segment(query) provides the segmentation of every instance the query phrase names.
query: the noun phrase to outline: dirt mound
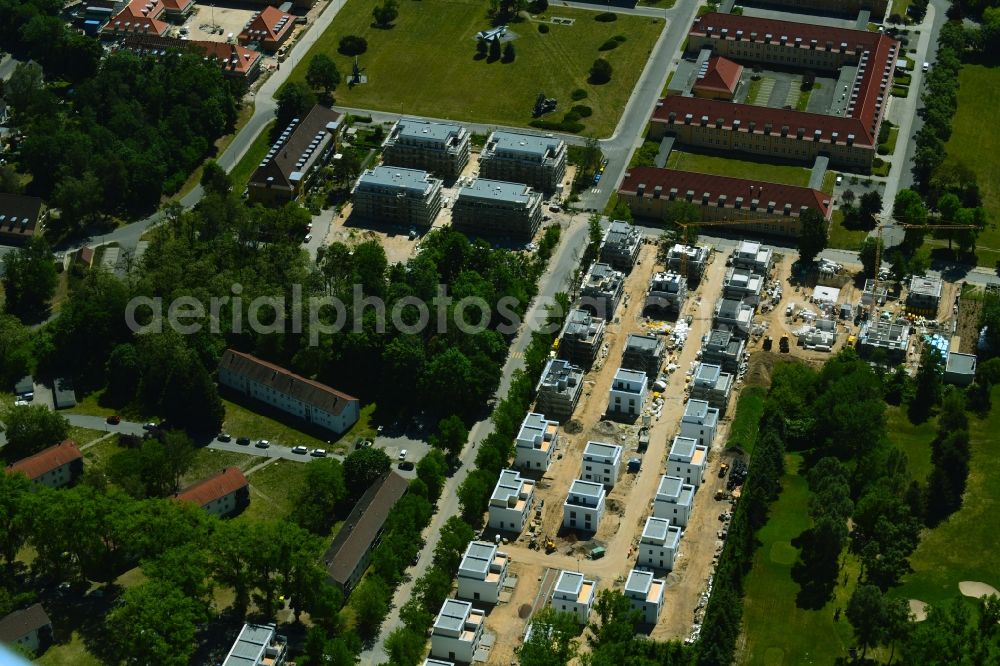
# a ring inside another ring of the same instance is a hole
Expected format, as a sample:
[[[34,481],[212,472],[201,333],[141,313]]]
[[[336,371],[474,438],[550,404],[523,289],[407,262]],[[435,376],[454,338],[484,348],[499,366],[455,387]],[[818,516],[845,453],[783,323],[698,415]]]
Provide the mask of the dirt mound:
[[[909,608],[915,622],[920,622],[926,619],[927,611],[926,611],[928,604],[922,601],[915,599],[909,599]]]
[[[521,619],[526,619],[530,615],[531,611],[531,604],[522,604],[518,610],[518,617]]]
[[[572,419],[563,424],[562,428],[564,432],[571,435],[578,434],[582,431],[582,423],[578,420]]]
[[[614,423],[610,421],[599,421],[593,428],[593,432],[600,435],[608,437],[616,437],[618,432],[618,426]]]

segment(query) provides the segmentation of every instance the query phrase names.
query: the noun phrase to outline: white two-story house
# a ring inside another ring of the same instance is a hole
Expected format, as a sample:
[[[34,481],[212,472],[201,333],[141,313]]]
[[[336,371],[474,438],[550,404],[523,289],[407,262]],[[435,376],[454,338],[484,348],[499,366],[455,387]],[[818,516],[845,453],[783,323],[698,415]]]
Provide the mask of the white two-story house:
[[[506,578],[509,560],[507,553],[499,551],[495,543],[481,541],[474,541],[469,543],[461,561],[457,577],[457,597],[468,600],[496,604]]]
[[[453,599],[446,599],[433,625],[431,640],[431,656],[458,662],[471,663],[482,639],[484,627],[484,612],[474,608],[470,602]]]
[[[668,519],[650,516],[645,523],[638,548],[637,565],[646,566],[667,571],[672,570],[674,564],[681,535],[681,529],[671,524]]]
[[[674,524],[683,527],[687,526],[691,513],[695,489],[693,485],[686,483],[681,477],[663,475],[653,501],[653,513],[655,517],[668,519]]]
[[[681,436],[697,440],[698,444],[709,447],[714,440],[719,420],[719,410],[709,405],[706,400],[696,399],[689,399],[686,404],[680,427]]]
[[[523,421],[515,443],[515,459],[514,464],[516,468],[526,470],[534,470],[543,473],[548,469],[557,445],[559,430],[559,425],[556,421],[547,419],[542,414],[533,412],[528,414]]]
[[[609,393],[609,401],[607,409],[607,416],[632,418],[641,414],[645,400],[648,394],[647,381],[647,376],[645,372],[641,371],[619,368],[614,377]]]
[[[534,482],[523,478],[515,470],[502,470],[497,484],[491,496],[489,507],[489,527],[498,530],[514,532],[520,532],[526,524],[533,500]]]
[[[606,492],[603,484],[578,479],[573,481],[564,504],[564,510],[563,527],[592,532],[596,532],[604,513]]]
[[[667,474],[684,478],[686,483],[691,484],[696,489],[703,483],[707,464],[707,447],[699,444],[695,439],[678,435],[674,439],[667,459]]]
[[[629,600],[632,609],[637,610],[642,613],[644,623],[648,625],[655,625],[663,608],[666,580],[655,578],[651,572],[645,571],[639,571],[634,569],[630,572],[625,585],[624,594]]]
[[[620,472],[623,446],[593,441],[588,441],[583,453],[580,478],[586,481],[591,481],[601,483],[608,488],[612,488],[615,484]]]
[[[552,605],[557,611],[573,613],[580,624],[587,624],[595,598],[596,590],[595,581],[586,579],[582,573],[563,570],[557,580],[552,597]]]

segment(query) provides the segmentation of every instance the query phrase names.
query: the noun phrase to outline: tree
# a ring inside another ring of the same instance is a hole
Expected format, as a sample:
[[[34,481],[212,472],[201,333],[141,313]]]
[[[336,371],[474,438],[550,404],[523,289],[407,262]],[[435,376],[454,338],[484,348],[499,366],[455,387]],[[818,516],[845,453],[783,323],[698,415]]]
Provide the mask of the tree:
[[[493,62],[500,59],[502,54],[502,49],[498,38],[494,38],[489,40],[489,61]]]
[[[398,16],[398,6],[396,0],[384,0],[382,5],[374,7],[372,12],[376,27],[389,28]]]
[[[942,222],[947,223],[955,222],[958,212],[962,207],[961,202],[956,194],[949,192],[941,197],[938,201],[937,207],[940,214]]]
[[[859,259],[862,264],[865,277],[869,277],[874,278],[878,270],[875,264],[879,246],[882,244],[880,239],[871,237],[867,237],[863,242],[859,252]]]
[[[858,206],[858,215],[862,223],[868,227],[875,227],[874,216],[881,212],[883,203],[881,195],[877,191],[871,190],[861,195]]]
[[[313,462],[306,466],[306,478],[302,493],[299,497],[291,518],[301,527],[315,534],[322,536],[328,534],[337,516],[337,509],[347,496],[347,490],[343,465],[336,459],[324,458]]]
[[[226,195],[232,190],[232,182],[227,173],[215,160],[208,160],[203,167],[202,177],[200,183],[206,192],[215,194]]]
[[[849,190],[844,191],[841,196],[843,203],[849,206],[853,204],[856,198],[856,196],[853,190],[847,189]]]
[[[882,643],[886,635],[886,623],[887,619],[886,602],[880,590],[873,585],[861,584],[854,591],[848,603],[845,614],[854,629],[855,638],[862,649],[862,659],[869,648],[873,648]]]
[[[341,54],[348,56],[357,56],[363,54],[367,49],[367,42],[364,38],[354,35],[349,35],[340,39],[338,49]]]
[[[426,640],[423,634],[406,627],[398,627],[385,638],[385,651],[389,658],[389,663],[402,665],[411,664],[415,665],[420,663],[423,658]]]
[[[367,576],[352,593],[350,606],[354,609],[359,633],[364,637],[369,638],[377,634],[389,608],[389,601],[390,591],[384,582],[377,576]]]
[[[69,424],[63,416],[41,405],[8,406],[0,418],[6,433],[7,445],[1,450],[3,457],[12,462],[31,455],[43,449],[55,445],[67,438],[69,431]]]
[[[391,462],[387,454],[383,450],[370,447],[355,450],[346,457],[343,464],[346,486],[349,497],[358,498],[382,476],[390,470]]]
[[[827,228],[826,221],[816,209],[809,208],[802,211],[800,216],[801,232],[798,239],[798,245],[800,261],[804,263],[812,263],[815,258],[827,246]]]
[[[320,53],[313,56],[309,63],[306,75],[306,80],[313,89],[319,88],[323,90],[325,94],[329,95],[331,91],[335,89],[342,79],[334,61],[327,55]]]
[[[440,421],[438,425],[438,433],[429,437],[429,443],[434,447],[439,448],[445,451],[450,455],[456,457],[460,454],[468,439],[469,432],[460,418],[456,415],[452,415]]]
[[[926,345],[921,355],[921,363],[915,378],[915,391],[914,396],[909,405],[910,419],[916,423],[920,423],[927,419],[941,397],[943,368],[941,354],[934,348]]]
[[[479,39],[477,42],[476,48],[478,57],[483,58],[487,57],[489,50],[489,46],[485,40]]]
[[[516,57],[515,49],[512,42],[507,42],[504,47],[503,54],[503,62],[509,63],[514,61]]]
[[[124,592],[122,605],[109,613],[106,621],[108,634],[118,659],[131,663],[154,663],[169,666],[183,666],[189,663],[195,647],[196,627],[207,618],[202,605],[186,596],[181,590],[165,582],[154,580],[129,589]]]
[[[102,201],[101,187],[98,179],[94,173],[88,171],[78,176],[67,176],[60,181],[55,188],[52,195],[52,202],[61,212],[57,223],[62,230],[72,232],[82,231],[99,214]]]
[[[445,483],[448,466],[443,453],[437,449],[432,449],[416,464],[417,477],[426,484],[428,491],[428,499],[433,502],[439,498]]]
[[[592,84],[603,84],[609,82],[612,76],[612,66],[608,61],[602,58],[598,58],[594,62],[589,72],[589,79]]]
[[[548,606],[535,613],[532,618],[530,634],[517,651],[521,666],[564,666],[576,657],[579,647],[578,633],[579,629],[576,619],[572,613],[558,611]]]
[[[31,331],[16,317],[0,312],[0,385],[8,386],[12,385],[29,373],[32,355],[31,348]]]
[[[48,245],[42,237],[34,236],[28,242],[26,246],[7,253],[4,258],[4,271],[5,307],[8,312],[29,323],[41,321],[49,312],[49,301],[54,294],[57,281],[57,274],[53,257]]]
[[[31,533],[32,522],[31,518],[32,482],[22,474],[13,474],[5,473],[0,476],[0,535],[4,535],[0,542],[0,556],[7,566],[13,565],[18,552],[28,539]]]
[[[20,62],[14,69],[4,87],[4,94],[16,113],[22,113],[29,117],[44,106],[49,96],[45,88],[43,69],[37,62]]]
[[[919,225],[925,224],[927,220],[927,210],[919,194],[911,189],[902,189],[897,194],[894,200],[892,216],[899,222],[904,224]]]
[[[292,81],[284,84],[278,92],[276,96],[277,105],[275,111],[276,118],[275,131],[279,132],[284,130],[292,119],[304,117],[307,112],[315,105],[316,101],[315,95],[310,87],[301,83]]]

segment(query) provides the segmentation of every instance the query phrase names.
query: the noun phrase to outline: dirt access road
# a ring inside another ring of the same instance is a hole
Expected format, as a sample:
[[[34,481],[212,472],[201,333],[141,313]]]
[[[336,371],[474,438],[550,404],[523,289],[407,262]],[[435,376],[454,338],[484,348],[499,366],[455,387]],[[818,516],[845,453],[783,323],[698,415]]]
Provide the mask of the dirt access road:
[[[638,474],[623,473],[608,496],[607,509],[594,539],[578,544],[573,533],[557,536],[562,520],[562,505],[571,482],[579,477],[583,446],[592,439],[623,444],[626,460],[636,450],[635,426],[602,421],[609,389],[628,334],[646,331],[641,310],[650,275],[656,269],[654,245],[642,245],[640,261],[626,280],[625,293],[615,321],[609,322],[605,336],[606,350],[585,378],[585,392],[571,422],[561,431],[557,458],[535,488],[536,502],[544,500],[539,534],[555,536],[556,550],[551,554],[529,548],[526,534],[503,547],[512,559],[510,571],[519,581],[510,601],[495,607],[486,619],[487,629],[497,637],[488,663],[511,664],[525,628],[526,604],[531,604],[539,593],[539,586],[546,568],[578,570],[597,581],[599,590],[621,588],[635,561],[635,549],[665,466],[666,455],[681,418],[686,400],[685,373],[699,351],[702,336],[711,329],[712,314],[725,274],[724,262],[717,255],[708,268],[699,288],[690,295],[683,314],[693,316],[690,334],[682,349],[674,350],[671,360],[680,367],[669,379],[662,413],[652,423],[650,442]],[[669,574],[664,610],[651,636],[658,639],[687,637],[719,548],[720,513],[730,508],[728,502],[715,502],[714,491],[725,483],[717,477],[731,412],[711,448],[706,481],[696,495],[692,517],[683,537],[674,571]],[[608,554],[601,560],[586,559],[590,546],[603,544]]]

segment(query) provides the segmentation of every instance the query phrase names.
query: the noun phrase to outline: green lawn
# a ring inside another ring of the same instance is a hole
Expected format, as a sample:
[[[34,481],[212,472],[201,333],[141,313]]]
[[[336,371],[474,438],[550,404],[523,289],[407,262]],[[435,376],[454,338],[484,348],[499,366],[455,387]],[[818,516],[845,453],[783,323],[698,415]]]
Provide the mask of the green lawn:
[[[559,111],[545,118],[557,122],[573,104],[570,93],[580,87],[588,92],[588,98],[580,103],[591,107],[594,115],[583,119],[585,133],[603,137],[611,134],[664,24],[663,19],[620,15],[611,23],[594,21],[595,12],[552,6],[546,16],[508,25],[517,58],[511,63],[477,58],[475,34],[491,26],[486,3],[470,0],[426,0],[399,4],[399,16],[391,30],[372,28],[372,10],[379,0],[351,0],[291,75],[291,80],[304,80],[310,57],[321,52],[333,57],[343,76],[350,72],[354,59],[337,53],[339,39],[350,34],[366,38],[369,49],[359,57],[370,82],[350,89],[344,84],[335,91],[336,104],[352,107],[487,123],[528,126],[537,93],[559,99]],[[591,65],[598,56],[607,59],[614,71],[610,83],[594,86],[587,82]],[[627,41],[611,51],[598,51],[599,46],[615,35],[627,35]],[[552,17],[576,20],[571,26],[548,23]],[[538,33],[539,21],[549,24],[548,34]]]
[[[736,410],[729,432],[727,447],[738,447],[750,454],[753,448],[759,428],[759,422],[764,410],[764,400],[767,392],[765,387],[757,386],[750,386],[745,389],[739,399]]]
[[[1000,549],[996,548],[1000,505],[1000,458],[997,454],[997,433],[1000,429],[1000,387],[995,387],[992,394],[993,408],[987,418],[981,419],[970,415],[970,432],[972,436],[972,453],[968,483],[962,508],[939,526],[922,534],[920,544],[910,559],[914,572],[905,578],[905,584],[897,591],[902,597],[919,599],[929,603],[940,602],[959,595],[957,584],[964,580],[985,582],[1000,590]]]
[[[993,267],[1000,258],[1000,229],[996,226],[1000,221],[1000,135],[990,123],[983,120],[993,117],[1000,106],[1000,67],[988,67],[980,65],[967,64],[962,67],[959,76],[958,108],[953,120],[951,137],[946,145],[947,161],[960,162],[975,173],[985,206],[994,224],[979,233],[978,242],[985,249],[977,252],[980,265]]]
[[[186,487],[213,475],[225,468],[233,466],[245,470],[258,463],[264,462],[266,458],[243,453],[232,452],[200,447],[196,452],[195,458],[187,473],[182,478],[181,487]]]
[[[78,395],[77,405],[65,411],[71,413],[102,417],[110,416],[115,414],[119,415],[125,420],[143,422],[151,419],[155,416],[135,405],[128,405],[120,407],[109,406],[104,398],[104,391],[100,390],[83,396]]]
[[[827,171],[824,175],[822,186],[821,190],[828,195],[832,195],[836,179],[836,173],[832,171]]]
[[[233,190],[239,193],[246,187],[250,177],[259,164],[267,154],[270,146],[270,134],[274,125],[273,121],[268,123],[251,144],[244,155],[229,174],[233,184]]]
[[[839,208],[833,211],[829,231],[828,247],[855,251],[859,249],[867,235],[867,232],[863,230],[852,230],[848,229],[843,226],[844,214]]]
[[[71,425],[67,438],[76,442],[79,446],[83,446],[107,434],[106,432],[80,427],[72,427]]]
[[[44,654],[32,663],[41,666],[100,666],[103,662],[88,651],[79,632],[73,631],[69,642],[62,644],[56,644],[49,647]]]
[[[304,488],[306,463],[283,460],[279,460],[255,472],[248,477],[250,484],[250,505],[236,520],[285,520],[294,507],[294,502]]]
[[[937,426],[936,419],[930,419],[918,425],[912,424],[907,415],[907,410],[905,406],[900,407],[890,406],[887,409],[887,430],[890,441],[907,455],[908,461],[908,468],[913,478],[921,482],[925,482],[931,471],[931,442],[935,438]]]
[[[768,522],[757,535],[760,545],[755,554],[752,570],[746,577],[743,627],[746,638],[739,663],[764,666],[832,663],[837,656],[845,656],[852,639],[852,629],[844,616],[836,623],[833,619],[836,608],[844,609],[857,577],[858,563],[849,557],[845,567],[850,583],[846,586],[837,584],[834,598],[822,609],[814,611],[797,608],[795,600],[799,587],[791,578],[791,569],[798,556],[798,550],[790,542],[811,525],[807,510],[810,495],[806,480],[796,472],[803,458],[796,454],[786,456],[786,473],[782,480],[783,492],[772,506]]]
[[[893,0],[890,14],[897,14],[905,19],[908,17],[907,12],[912,0]]]
[[[331,433],[327,433],[325,437],[319,432],[311,434],[301,429],[305,424],[261,404],[245,405],[224,398],[225,415],[223,430],[234,437],[247,436],[254,440],[265,439],[288,446],[303,445],[313,448],[318,447],[325,448],[331,452],[346,454],[348,444],[358,437],[372,437],[376,431],[369,421],[375,409],[375,403],[366,405],[362,408],[359,420],[348,432],[338,438]]]
[[[808,186],[810,169],[798,166],[773,164],[695,153],[673,150],[668,158],[667,167],[688,171],[751,179],[767,182],[801,186]]]
[[[758,77],[757,79],[751,79],[748,86],[747,95],[745,99],[745,104],[755,104],[762,84],[762,78]]]

